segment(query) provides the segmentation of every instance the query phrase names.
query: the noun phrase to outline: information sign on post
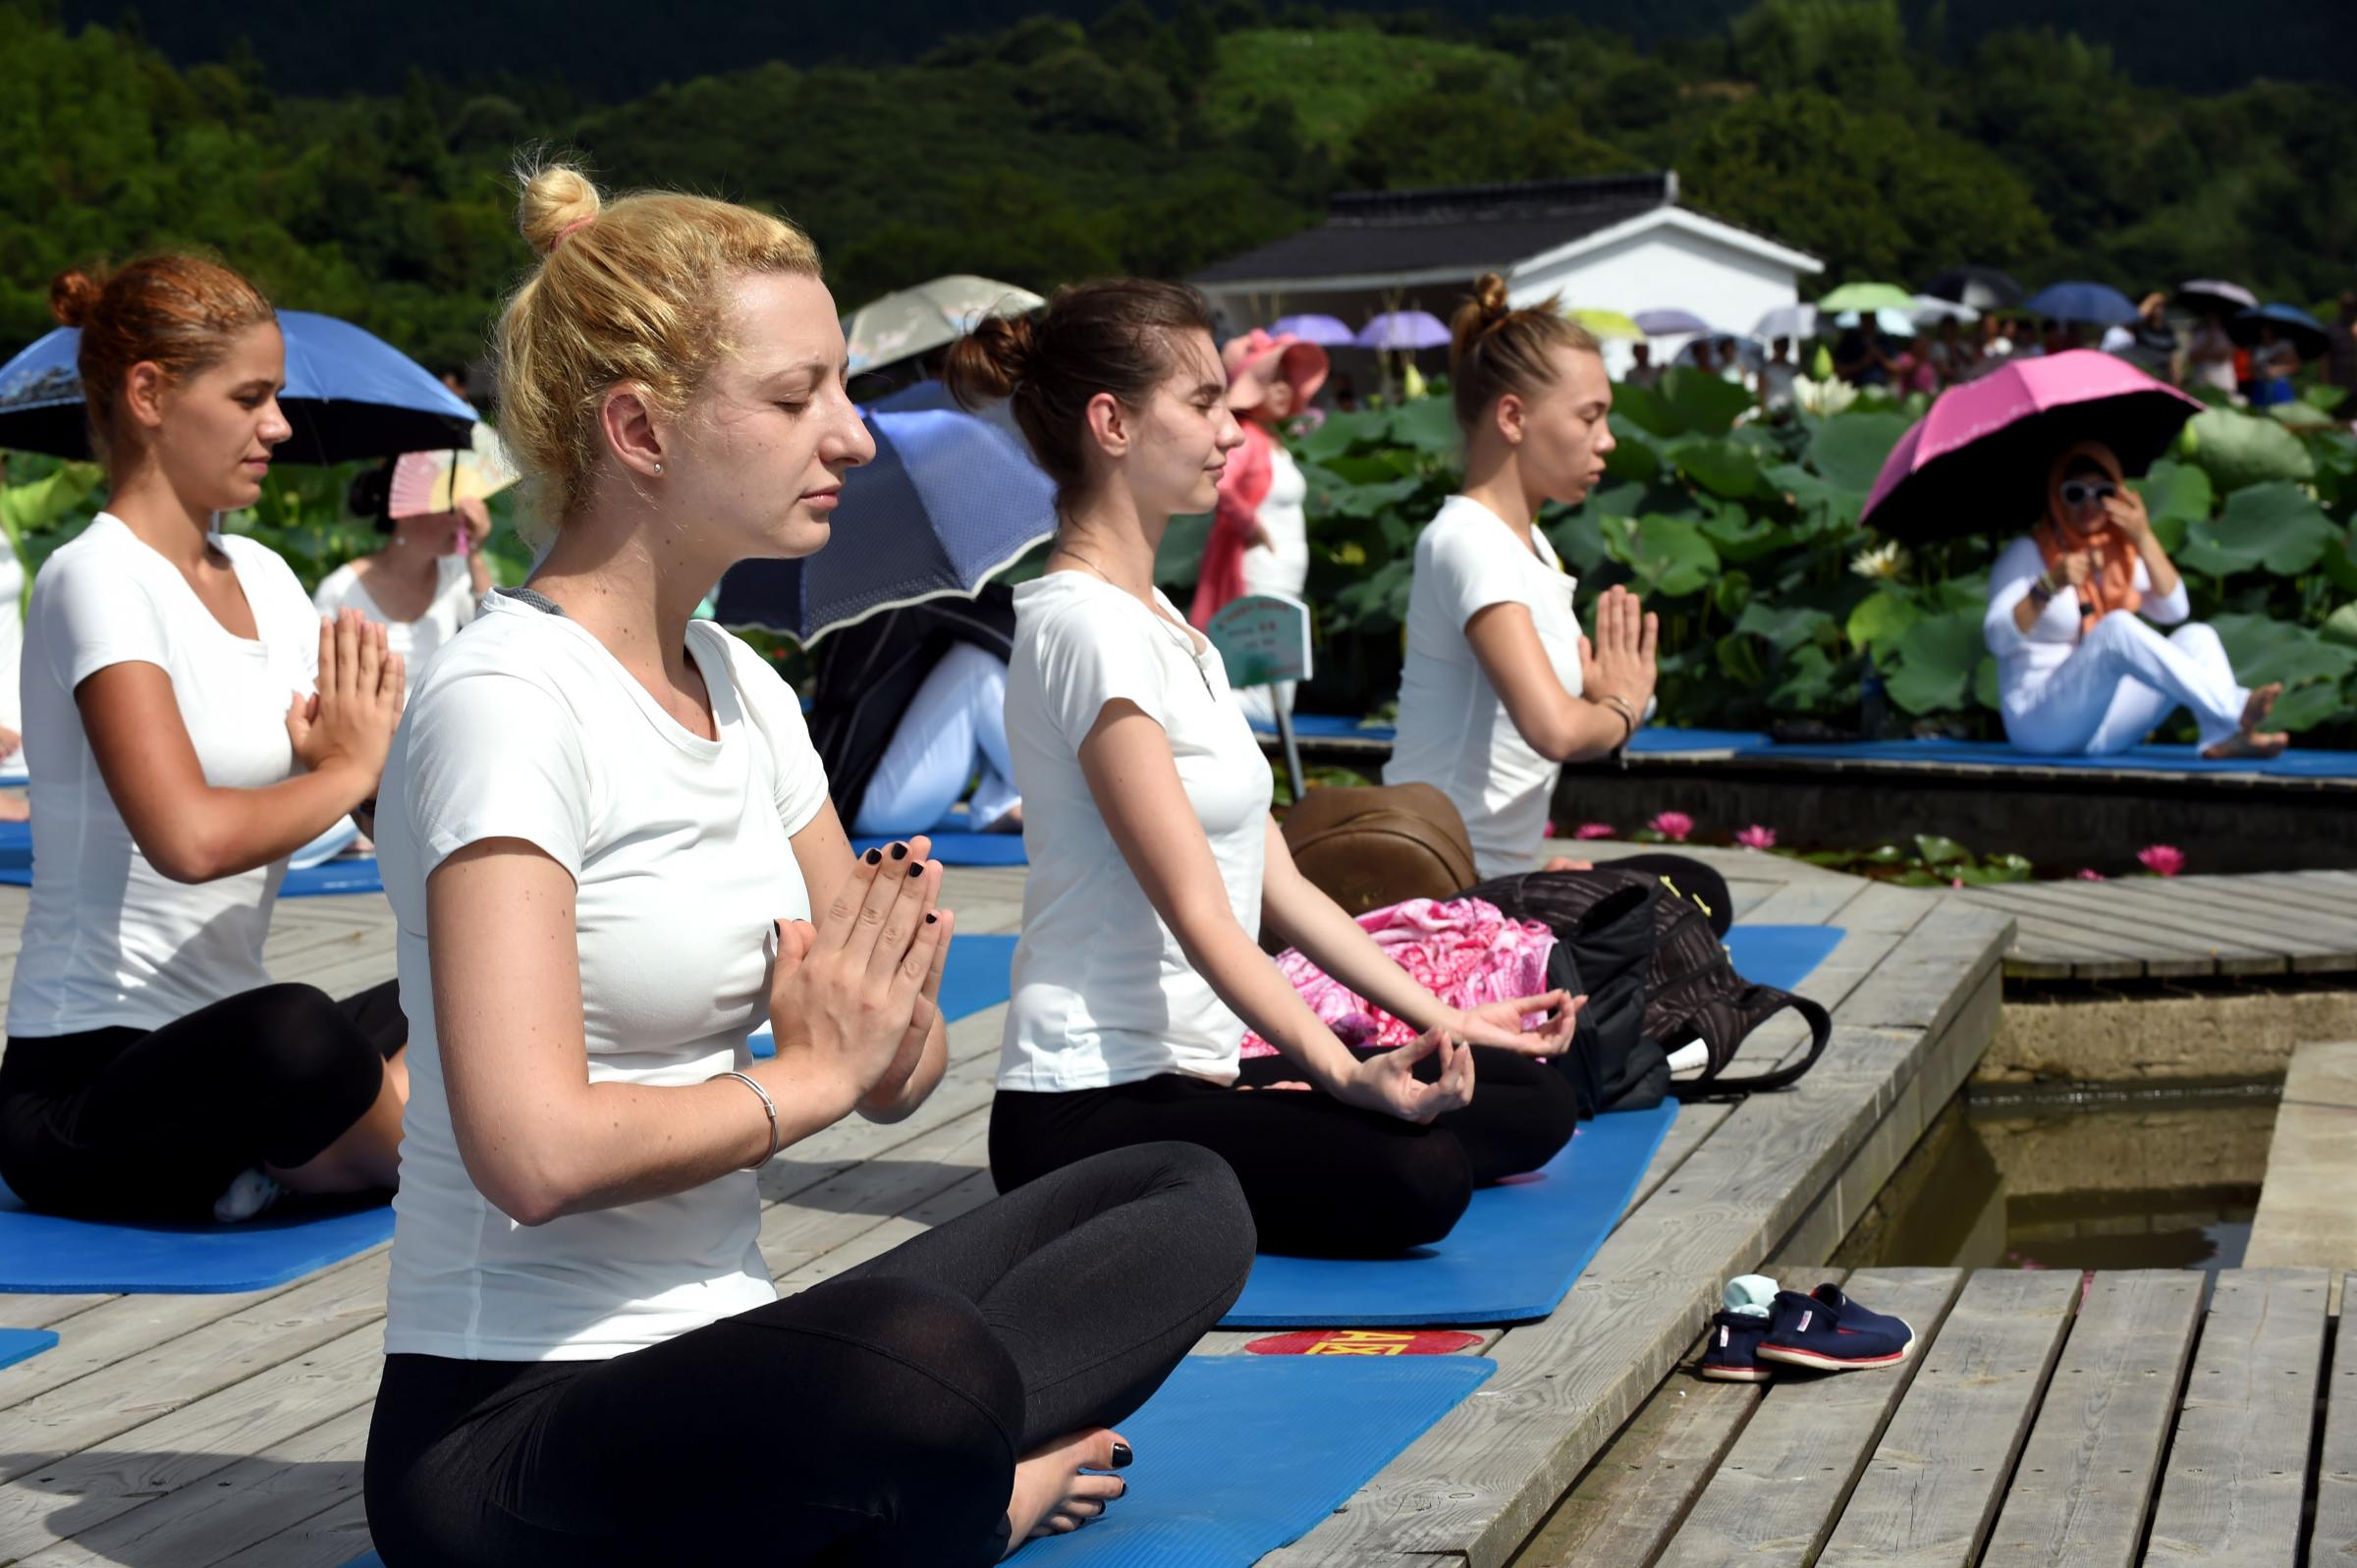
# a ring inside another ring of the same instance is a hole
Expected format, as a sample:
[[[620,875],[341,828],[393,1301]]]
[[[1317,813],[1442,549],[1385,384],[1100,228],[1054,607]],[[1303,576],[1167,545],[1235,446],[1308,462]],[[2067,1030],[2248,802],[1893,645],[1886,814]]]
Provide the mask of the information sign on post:
[[[1223,659],[1233,688],[1304,681],[1312,675],[1309,607],[1290,597],[1272,594],[1248,594],[1232,601],[1213,617],[1205,631]],[[1294,800],[1301,799],[1305,786],[1288,704],[1273,700],[1272,705]]]

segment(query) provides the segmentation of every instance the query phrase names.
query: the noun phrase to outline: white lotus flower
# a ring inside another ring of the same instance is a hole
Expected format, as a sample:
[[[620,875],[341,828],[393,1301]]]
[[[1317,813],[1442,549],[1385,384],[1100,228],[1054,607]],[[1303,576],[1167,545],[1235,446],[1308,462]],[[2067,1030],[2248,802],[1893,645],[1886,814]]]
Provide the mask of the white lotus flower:
[[[1791,387],[1794,403],[1805,411],[1817,415],[1831,415],[1844,410],[1856,401],[1859,389],[1836,376],[1819,382],[1805,377],[1795,377]]]
[[[1889,541],[1881,545],[1862,551],[1851,560],[1850,568],[1857,575],[1870,579],[1896,579],[1903,571],[1907,560],[1898,541]]]

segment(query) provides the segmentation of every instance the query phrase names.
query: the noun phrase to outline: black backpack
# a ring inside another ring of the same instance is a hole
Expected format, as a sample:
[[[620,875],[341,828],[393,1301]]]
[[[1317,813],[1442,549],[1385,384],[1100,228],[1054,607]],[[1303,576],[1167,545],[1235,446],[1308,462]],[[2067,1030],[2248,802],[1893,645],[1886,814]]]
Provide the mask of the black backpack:
[[[1483,883],[1457,895],[1482,898],[1511,917],[1541,921],[1558,937],[1550,982],[1590,998],[1575,1028],[1574,1048],[1563,1060],[1591,1109],[1642,1109],[1672,1094],[1683,1101],[1730,1098],[1787,1087],[1812,1067],[1830,1040],[1833,1020],[1821,1003],[1738,977],[1708,914],[1691,897],[1670,893],[1660,868],[1632,871],[1602,866],[1586,872],[1538,872]],[[1726,1071],[1744,1039],[1766,1019],[1789,1007],[1810,1025],[1811,1045],[1802,1059],[1765,1071],[1730,1078]],[[1699,1038],[1710,1056],[1700,1077],[1672,1081],[1666,1054]]]

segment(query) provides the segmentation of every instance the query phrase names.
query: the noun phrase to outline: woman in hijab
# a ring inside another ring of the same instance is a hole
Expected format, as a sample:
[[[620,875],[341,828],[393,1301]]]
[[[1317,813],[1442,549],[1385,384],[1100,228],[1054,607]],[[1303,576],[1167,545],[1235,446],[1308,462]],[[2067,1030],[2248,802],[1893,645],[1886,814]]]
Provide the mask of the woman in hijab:
[[[1279,434],[1286,423],[1305,410],[1328,375],[1329,359],[1322,348],[1288,334],[1275,337],[1257,328],[1226,344],[1221,355],[1229,380],[1228,406],[1237,416],[1246,440],[1229,458],[1219,485],[1215,520],[1188,619],[1200,629],[1228,603],[1240,595],[1266,593],[1300,599],[1309,569],[1305,510],[1307,483]],[[1273,721],[1276,704],[1291,709],[1293,683],[1239,689],[1236,700],[1250,718]]]
[[[2051,466],[2045,520],[2006,549],[1993,570],[1984,640],[1999,662],[2001,708],[2009,740],[2024,751],[2060,755],[2107,755],[2135,746],[2179,706],[2193,714],[2205,758],[2272,757],[2285,749],[2288,736],[2262,729],[2282,687],[2274,683],[2251,689],[2239,685],[2217,632],[2192,622],[2186,588],[2151,526],[2142,499],[2126,485],[2116,457],[2104,445],[2084,442],[2063,452]]]

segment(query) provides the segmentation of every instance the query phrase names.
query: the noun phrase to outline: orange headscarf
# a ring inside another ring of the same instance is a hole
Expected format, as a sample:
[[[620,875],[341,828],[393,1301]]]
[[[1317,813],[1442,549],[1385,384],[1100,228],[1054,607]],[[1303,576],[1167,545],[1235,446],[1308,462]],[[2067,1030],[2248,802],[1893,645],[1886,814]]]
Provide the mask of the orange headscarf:
[[[2066,528],[2066,515],[2058,491],[2074,465],[2089,461],[2104,471],[2117,488],[2126,490],[2125,478],[2116,457],[2108,446],[2093,442],[2076,444],[2062,452],[2053,462],[2047,487],[2048,516],[2033,532],[2044,565],[2051,569],[2066,555],[2078,549],[2091,549],[2097,554],[2096,569],[2079,591],[2082,635],[2110,610],[2137,611],[2143,596],[2134,584],[2138,551],[2123,532],[2109,524],[2088,537]]]

